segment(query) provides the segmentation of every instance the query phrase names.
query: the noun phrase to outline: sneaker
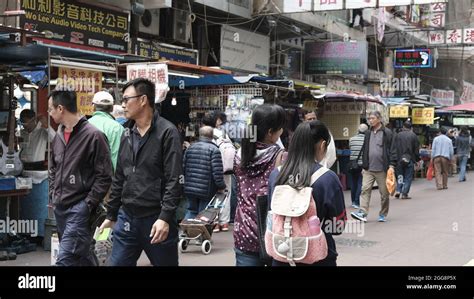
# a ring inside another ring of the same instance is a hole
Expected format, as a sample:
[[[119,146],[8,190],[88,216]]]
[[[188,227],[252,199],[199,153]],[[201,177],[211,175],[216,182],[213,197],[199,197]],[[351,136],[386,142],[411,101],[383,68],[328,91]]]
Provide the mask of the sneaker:
[[[386,222],[386,217],[384,215],[380,215],[378,219],[378,222]]]
[[[228,231],[229,231],[229,224],[226,223],[226,224],[221,225],[221,231],[225,232]]]
[[[395,199],[396,197],[397,199],[400,197],[400,193],[397,192],[395,195]]]
[[[360,207],[360,206],[356,204],[352,204],[351,207],[355,209],[359,209]]]
[[[220,232],[220,225],[219,226],[218,224],[214,227],[213,232],[216,233]]]
[[[406,195],[402,195],[401,198],[402,199],[412,199],[410,196]]]
[[[363,211],[360,211],[356,212],[352,212],[351,215],[354,219],[365,222],[367,222],[367,220],[366,216],[367,216]]]

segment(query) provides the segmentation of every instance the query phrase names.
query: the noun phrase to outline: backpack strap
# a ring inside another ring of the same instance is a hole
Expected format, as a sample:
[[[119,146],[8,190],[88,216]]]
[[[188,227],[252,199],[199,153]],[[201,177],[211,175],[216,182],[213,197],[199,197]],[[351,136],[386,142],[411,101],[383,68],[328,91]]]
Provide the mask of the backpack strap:
[[[323,175],[327,172],[329,171],[329,169],[323,166],[317,170],[311,177],[311,182],[310,186],[311,186]]]

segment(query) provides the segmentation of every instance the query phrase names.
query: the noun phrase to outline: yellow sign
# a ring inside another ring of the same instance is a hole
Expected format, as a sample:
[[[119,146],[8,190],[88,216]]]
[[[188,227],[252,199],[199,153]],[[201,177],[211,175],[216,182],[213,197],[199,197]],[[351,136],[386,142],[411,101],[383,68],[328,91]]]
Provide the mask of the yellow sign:
[[[314,100],[305,100],[303,105],[303,109],[304,109],[308,111],[315,111],[317,108],[318,101]]]
[[[390,109],[390,118],[408,118],[409,116],[409,107],[407,106],[391,106]]]
[[[415,108],[413,109],[412,110],[412,121],[414,125],[429,125],[434,124],[434,108]]]
[[[55,90],[75,91],[77,96],[77,107],[79,112],[83,115],[92,115],[94,111],[92,103],[92,100],[95,93],[102,90],[102,73],[94,71],[68,68],[59,68],[57,82]]]

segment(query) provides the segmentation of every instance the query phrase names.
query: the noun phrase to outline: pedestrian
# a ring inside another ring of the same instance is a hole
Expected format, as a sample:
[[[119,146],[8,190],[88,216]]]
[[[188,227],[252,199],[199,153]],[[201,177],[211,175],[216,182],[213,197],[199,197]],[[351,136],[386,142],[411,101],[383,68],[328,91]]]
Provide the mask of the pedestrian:
[[[285,111],[281,106],[265,104],[256,108],[253,112],[250,126],[254,126],[257,130],[257,134],[255,142],[249,138],[242,138],[242,146],[237,152],[234,166],[237,183],[237,195],[238,199],[234,224],[234,248],[236,256],[236,266],[264,266],[265,264],[261,259],[259,254],[261,247],[265,244],[260,244],[258,231],[256,206],[257,196],[263,196],[268,194],[268,179],[273,169],[281,164],[284,152],[276,143],[283,131],[285,123]]]
[[[386,178],[389,167],[395,168],[396,162],[396,152],[392,142],[393,138],[393,134],[391,130],[385,127],[382,122],[382,117],[379,111],[372,111],[369,115],[370,130],[366,131],[364,141],[363,151],[362,158],[363,156],[362,174],[363,178],[361,196],[360,210],[357,212],[352,212],[351,215],[355,219],[366,222],[369,210],[369,206],[372,192],[372,188],[375,182],[377,182],[381,199],[381,208],[378,219],[379,222],[385,222],[389,211],[389,193],[386,186]]]
[[[337,159],[336,150],[334,139],[331,133],[332,132],[329,132],[331,136],[331,140],[328,146],[328,150],[327,150],[325,158],[321,161],[322,165],[328,168],[330,168],[333,166]],[[316,112],[312,111],[305,111],[307,110],[303,111],[304,121],[307,122],[318,120]]]
[[[459,177],[459,182],[463,182],[466,181],[466,170],[467,162],[470,157],[471,149],[472,138],[469,131],[466,127],[462,127],[459,135],[456,139],[457,156],[458,156],[460,168]]]
[[[48,218],[48,172],[46,160],[48,143],[54,139],[56,132],[50,127],[48,127],[48,119],[43,115],[36,116],[35,112],[29,109],[25,109],[21,111],[19,119],[23,127],[20,133],[21,141],[20,148],[22,149],[20,157],[23,164],[23,175],[32,178],[32,189],[30,193],[22,198],[20,208],[20,219],[29,219],[38,221],[38,233],[35,241],[40,245],[45,235],[44,227],[45,220]]]
[[[450,162],[454,154],[454,151],[451,139],[446,136],[447,131],[443,126],[437,133],[437,137],[434,138],[432,146],[432,150],[430,163],[434,165],[435,177],[436,185],[438,190],[448,189],[447,185],[450,165]]]
[[[53,201],[54,211],[60,242],[56,265],[61,266],[88,266],[99,265],[91,245],[94,232],[90,224],[91,220],[91,214],[103,199],[110,187],[112,180],[112,166],[109,149],[106,138],[103,133],[89,123],[86,119],[79,114],[77,108],[76,93],[72,91],[54,91],[48,97],[48,111],[53,119],[59,126],[57,133],[52,142],[51,148],[50,171],[50,197]]]
[[[310,186],[312,189],[312,196],[316,203],[317,209],[317,217],[323,221],[321,228],[325,235],[328,249],[328,254],[326,258],[313,264],[313,266],[336,266],[336,262],[338,254],[336,250],[336,245],[332,235],[339,235],[343,232],[347,218],[346,214],[343,190],[338,177],[335,173],[329,170],[325,173],[315,182],[311,186],[311,177],[318,170],[323,167],[319,162],[324,159],[331,138],[327,127],[321,121],[311,121],[300,124],[293,135],[293,140],[289,147],[288,158],[282,166],[281,170],[275,169],[270,176],[269,183],[270,188],[268,197],[270,201],[276,185],[289,185],[294,188],[299,189]],[[274,260],[272,266],[288,266],[289,264]],[[302,264],[295,263],[297,266]]]
[[[120,105],[114,105],[113,108],[112,115],[119,124],[123,126],[126,122],[127,120],[124,115],[124,110],[122,106]]]
[[[94,112],[92,116],[89,120],[89,122],[105,134],[107,138],[111,154],[112,163],[114,172],[116,168],[118,152],[119,152],[120,142],[124,130],[123,126],[118,123],[111,114],[113,110],[114,104],[114,100],[111,94],[105,91],[100,91],[94,95],[92,103],[94,107]]]
[[[394,142],[397,154],[397,159],[398,163],[396,168],[397,184],[397,190],[395,196],[396,198],[407,199],[411,199],[409,193],[414,175],[415,165],[420,159],[419,150],[420,152],[420,146],[419,141],[416,135],[412,130],[412,125],[410,121],[404,122],[402,131],[395,135]]]
[[[36,162],[44,163],[45,159],[48,142],[52,142],[56,134],[56,133],[52,128],[48,126],[48,120],[43,114],[37,117],[35,112],[29,109],[25,109],[21,111],[19,119],[23,126],[23,129],[20,134],[22,139],[21,150],[21,160],[25,163],[38,163]],[[26,164],[24,169],[28,168]]]
[[[221,154],[217,145],[213,143],[213,128],[208,126],[202,126],[199,131],[199,141],[191,145],[185,152],[184,157],[183,167],[185,178],[184,192],[188,202],[188,207],[185,219],[193,219],[197,216],[199,212],[203,211],[217,192],[222,193],[225,191],[226,187],[223,174]]]
[[[448,129],[447,137],[451,140],[453,147],[453,155],[451,158],[449,168],[449,177],[451,177],[455,174],[457,173],[457,150],[455,144],[456,137],[455,136],[455,131],[454,129],[450,129],[449,131]]]
[[[359,209],[360,207],[360,198],[362,183],[362,150],[364,143],[365,133],[368,129],[368,126],[365,124],[360,124],[358,131],[358,134],[354,135],[349,141],[350,155],[350,161],[357,161],[358,169],[352,169],[349,174],[351,179],[351,187],[350,185],[351,192],[352,208]]]
[[[143,250],[153,266],[178,266],[178,232],[176,216],[176,210],[182,195],[182,147],[181,138],[177,129],[174,125],[162,117],[154,110],[155,104],[155,84],[148,80],[143,78],[138,78],[127,83],[123,88],[122,104],[126,118],[130,120],[130,126],[126,128],[121,141],[116,170],[112,186],[110,200],[107,204],[107,217],[100,229],[113,228],[113,244],[109,264],[113,266],[135,266]]]
[[[212,111],[203,119],[203,123],[205,126],[209,126],[213,128],[213,133],[212,140],[218,147],[221,153],[222,162],[224,176],[225,188],[228,193],[223,204],[219,217],[218,222],[212,231],[216,233],[221,231],[225,232],[229,230],[229,223],[231,219],[231,197],[233,196],[232,191],[232,181],[233,167],[236,150],[227,132],[229,129],[226,122],[226,113],[219,111]]]

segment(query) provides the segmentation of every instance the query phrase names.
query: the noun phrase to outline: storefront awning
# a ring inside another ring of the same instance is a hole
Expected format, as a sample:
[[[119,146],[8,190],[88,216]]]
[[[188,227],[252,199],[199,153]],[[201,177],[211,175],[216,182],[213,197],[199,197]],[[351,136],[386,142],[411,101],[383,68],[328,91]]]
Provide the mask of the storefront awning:
[[[217,85],[225,85],[242,84],[231,75],[206,75],[201,77],[195,76],[189,76],[181,75],[183,76],[169,74],[169,87],[177,87],[184,86],[185,88],[194,87],[206,86]]]
[[[470,112],[474,112],[474,102],[472,103],[468,103],[454,106],[442,108],[442,109],[438,111],[461,111]]]

